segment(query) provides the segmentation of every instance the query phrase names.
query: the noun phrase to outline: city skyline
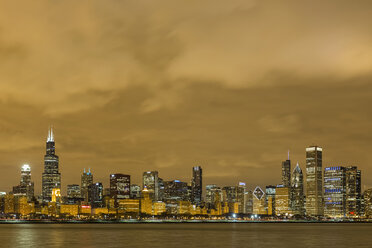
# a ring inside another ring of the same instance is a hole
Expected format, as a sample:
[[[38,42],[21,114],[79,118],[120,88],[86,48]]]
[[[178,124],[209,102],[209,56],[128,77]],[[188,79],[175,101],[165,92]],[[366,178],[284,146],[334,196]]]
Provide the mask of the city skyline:
[[[112,172],[131,174],[139,185],[142,171],[158,170],[165,179],[177,176],[180,180],[188,180],[189,166],[203,165],[206,184],[230,185],[243,180],[250,186],[281,181],[277,173],[268,175],[263,171],[277,171],[290,149],[293,163],[298,161],[303,171],[305,163],[304,146],[319,144],[325,149],[324,165],[338,164],[357,165],[364,171],[363,185],[368,188],[372,187],[372,162],[369,154],[372,149],[371,78],[371,2],[362,0],[355,4],[345,1],[290,1],[283,3],[275,1],[234,0],[216,3],[210,0],[201,3],[182,1],[178,4],[171,0],[140,1],[130,4],[125,1],[92,1],[88,2],[68,2],[43,1],[39,4],[23,1],[21,9],[16,2],[5,1],[0,10],[0,53],[1,57],[0,76],[0,171],[0,188],[10,190],[9,186],[17,183],[16,175],[23,164],[29,163],[37,176],[43,172],[43,155],[45,131],[51,123],[55,127],[64,185],[80,182],[76,170],[91,167],[99,177],[98,181],[106,182],[106,175]],[[40,179],[35,177],[35,184],[40,185]]]
[[[292,183],[291,176],[297,169],[298,166],[305,171],[303,175],[303,180],[307,181],[307,183],[304,183],[304,189],[307,193],[308,177],[307,172],[307,165],[305,165],[305,168],[302,168],[297,160],[296,165],[296,170],[291,169],[291,164],[290,149],[287,152],[287,158],[281,162],[281,168],[280,166],[281,174],[280,181],[276,183],[272,183],[264,185],[262,183],[253,185],[250,190],[253,190],[257,185],[263,188],[268,185],[280,185],[285,187],[289,187]],[[93,170],[89,167],[88,169],[84,167],[81,175],[81,171],[77,172],[81,178],[81,183],[83,185],[81,190],[81,194],[86,196],[82,198],[87,199],[88,195],[88,185],[96,182],[103,183],[104,187],[108,189],[113,175],[122,175],[122,172],[110,173],[106,180],[93,180]],[[159,173],[156,169],[156,171],[146,171],[142,173],[141,181],[139,182],[133,180],[133,175],[129,175],[131,184],[138,185],[143,188],[145,186],[152,190],[149,197],[153,200],[157,200],[156,199],[153,194],[157,194],[158,189],[154,191],[154,186],[150,186],[144,181],[145,175],[151,175],[151,179],[150,177],[149,180],[156,180],[152,182],[158,187],[158,178],[164,180],[159,177]],[[46,141],[46,153],[45,160],[49,162],[51,158],[47,156],[54,156],[57,158],[57,170],[53,167],[52,169],[54,174],[59,171],[58,164],[58,156],[55,156],[55,148],[54,131],[53,127],[48,128],[48,133]],[[57,173],[59,179],[53,179],[52,186],[47,190],[51,196],[52,188],[60,188],[62,193],[62,194],[66,194],[68,191],[67,185],[75,185],[80,183],[80,181],[66,184],[61,186],[61,173]],[[175,176],[172,178],[163,178],[168,181],[177,180],[181,178],[188,178],[188,180],[180,180],[187,182],[190,186],[194,185],[195,168],[197,172],[202,170],[200,166],[193,166],[193,176],[185,176],[179,177]],[[315,151],[320,148],[320,168],[331,167],[327,165],[322,165],[322,155],[323,147],[313,146],[306,147],[306,155],[311,157],[317,155],[308,155],[314,147]],[[235,186],[244,181],[244,185],[251,185],[246,181],[239,180],[236,182],[231,184],[219,185],[222,186]],[[319,185],[320,192],[323,192],[323,169],[321,169],[320,179],[320,187]],[[205,185],[218,185],[215,183],[207,183],[203,182],[204,190],[201,186],[202,193],[203,191],[202,197],[205,198]],[[39,194],[37,184],[35,188],[34,184],[35,176],[32,179],[33,188],[32,193]],[[23,172],[26,168],[28,170],[32,169],[29,164],[25,164],[21,167]],[[346,167],[351,165],[344,164],[336,166],[344,166]],[[45,166],[52,166],[48,163],[45,162]],[[98,179],[103,177],[95,174]],[[85,177],[92,178],[86,181]],[[50,167],[44,167],[49,169],[47,170],[51,170]],[[363,176],[362,185],[365,179]],[[323,211],[323,206],[321,206],[321,211]],[[364,190],[363,185],[361,190]],[[321,199],[323,193],[319,193],[321,194]],[[151,173],[157,173],[154,175]],[[58,180],[55,183],[54,180]],[[308,159],[306,157],[306,162]],[[43,193],[43,198],[45,198]],[[205,174],[202,176],[205,177]],[[53,163],[55,163],[53,159]],[[40,193],[42,192],[40,189]],[[308,193],[304,195],[308,195]],[[44,179],[44,172],[43,177]]]

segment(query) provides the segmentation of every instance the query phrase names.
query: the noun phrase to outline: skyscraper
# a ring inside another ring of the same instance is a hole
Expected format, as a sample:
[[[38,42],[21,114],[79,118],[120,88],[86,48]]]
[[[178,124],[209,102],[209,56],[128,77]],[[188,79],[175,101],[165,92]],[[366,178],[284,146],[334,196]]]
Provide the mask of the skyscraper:
[[[288,152],[288,156],[287,160],[286,160],[282,162],[282,185],[285,187],[290,187],[291,181],[291,163],[289,157],[289,150]]]
[[[53,130],[52,128],[49,129],[46,145],[46,154],[44,157],[44,171],[42,175],[42,198],[45,203],[51,201],[52,194],[52,190],[55,188],[61,189],[61,175],[59,172],[59,159],[55,152],[55,144]]]
[[[271,185],[267,185],[269,186],[266,186],[266,196],[267,214],[270,215],[275,215],[275,202],[276,186]]]
[[[147,190],[148,195],[149,194],[150,199],[154,201],[158,201],[159,197],[159,188],[158,175],[158,171],[149,171],[143,173],[143,190],[146,186]]]
[[[96,208],[97,207],[102,207],[103,201],[103,187],[102,183],[96,182],[98,183],[90,184],[88,187],[88,200],[92,207]]]
[[[118,174],[111,174],[110,177],[110,196],[115,199],[116,204],[120,199],[129,199],[130,197],[130,175]]]
[[[209,209],[210,208],[215,208],[216,202],[216,201],[218,198],[220,202],[222,198],[222,192],[221,188],[216,185],[212,184],[214,185],[207,185],[206,188],[206,192],[205,201]]]
[[[355,166],[349,166],[345,168],[346,180],[345,178],[346,184],[346,215],[349,217],[357,217],[360,215],[361,211],[361,171]]]
[[[299,165],[299,163],[298,163],[293,171],[291,179],[291,201],[292,211],[294,215],[299,215],[303,216],[305,214],[304,199],[303,177],[303,174],[301,169]]]
[[[77,184],[69,184],[71,185],[67,185],[67,197],[70,198],[80,198],[81,196],[81,190],[79,185]]]
[[[324,211],[323,204],[323,198],[322,175],[322,148],[318,146],[311,146],[306,149],[306,183],[307,181],[306,188],[306,211],[307,215],[314,216],[322,216]]]
[[[84,167],[83,175],[82,173],[81,180],[81,199],[82,197],[84,201],[88,201],[88,188],[92,183],[93,185],[93,174],[91,172],[90,167],[87,173]]]
[[[341,166],[334,166],[332,167],[326,167],[324,171],[324,215],[330,217],[335,218],[339,218],[344,217],[345,213],[345,168]]]
[[[195,205],[200,205],[202,201],[202,168],[199,166],[194,166],[192,172],[193,172],[192,183],[192,188],[191,199],[192,203],[197,204]]]
[[[21,178],[20,183],[18,186],[14,186],[13,189],[13,193],[16,195],[23,195],[27,196],[27,200],[30,201],[34,195],[34,184],[35,183],[31,182],[31,169],[29,165],[28,164],[24,164],[21,169]]]

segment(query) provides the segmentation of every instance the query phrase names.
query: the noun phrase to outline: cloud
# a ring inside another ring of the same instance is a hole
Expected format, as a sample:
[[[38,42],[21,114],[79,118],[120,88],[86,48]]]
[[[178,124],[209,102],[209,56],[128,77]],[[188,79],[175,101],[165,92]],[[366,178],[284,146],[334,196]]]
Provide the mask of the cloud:
[[[182,102],[178,88],[193,83],[218,83],[228,87],[258,87],[287,82],[278,82],[271,77],[278,72],[289,72],[300,77],[328,76],[345,79],[368,73],[372,65],[370,19],[368,15],[370,1],[360,1],[350,7],[347,1],[313,1],[311,5],[296,1],[244,1],[240,0],[224,1],[175,1],[166,0],[152,1],[66,1],[60,2],[43,0],[37,3],[1,1],[0,20],[0,51],[2,55],[0,69],[0,99],[10,99],[43,107],[45,114],[52,115],[64,114],[104,105],[112,100],[113,93],[105,99],[99,98],[91,99],[88,92],[116,92],[135,85],[148,87],[154,94],[143,102],[143,112],[149,112],[176,106]]]

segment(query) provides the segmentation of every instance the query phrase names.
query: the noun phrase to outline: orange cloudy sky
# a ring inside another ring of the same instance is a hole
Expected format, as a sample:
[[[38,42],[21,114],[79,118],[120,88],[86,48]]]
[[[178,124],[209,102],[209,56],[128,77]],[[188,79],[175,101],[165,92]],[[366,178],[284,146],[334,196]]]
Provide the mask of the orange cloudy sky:
[[[305,163],[305,146],[317,144],[323,147],[323,166],[338,165],[357,165],[362,171],[363,188],[372,187],[372,45],[372,1],[335,1],[220,0],[148,0],[14,1],[0,0],[0,191],[8,191],[19,182],[21,164],[30,163],[36,192],[40,193],[47,130],[49,125],[55,126],[56,148],[59,156],[63,191],[67,184],[80,183],[80,176],[84,167],[91,167],[96,181],[101,181],[107,188],[109,174],[117,172],[131,174],[133,183],[139,183],[144,170],[158,170],[161,177],[166,180],[177,179],[190,181],[192,165],[201,165],[204,170],[204,184],[234,185],[243,180],[250,186],[280,183],[281,163],[290,148],[292,163],[299,162],[303,170]]]

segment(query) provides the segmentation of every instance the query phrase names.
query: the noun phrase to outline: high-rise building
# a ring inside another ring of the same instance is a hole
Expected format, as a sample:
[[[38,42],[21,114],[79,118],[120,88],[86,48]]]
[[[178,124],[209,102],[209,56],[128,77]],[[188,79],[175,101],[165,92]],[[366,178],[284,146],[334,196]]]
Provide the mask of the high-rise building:
[[[130,175],[118,174],[111,174],[110,177],[110,193],[111,197],[115,199],[115,202],[118,202],[119,199],[129,199],[130,197]]]
[[[175,180],[171,181],[165,181],[164,184],[164,200],[167,201],[173,200],[178,201],[186,201],[190,200],[188,192],[188,186],[186,182],[182,182],[178,180]]]
[[[277,185],[275,193],[275,214],[278,216],[286,216],[290,214],[292,214],[291,207],[291,202],[290,198],[291,194],[291,190],[289,187],[285,187],[282,185]]]
[[[133,199],[139,199],[141,196],[141,187],[139,185],[135,184],[131,184],[130,187],[130,198]]]
[[[270,185],[268,186],[266,186],[266,196],[267,214],[270,215],[275,215],[275,202],[276,186]]]
[[[143,188],[145,188],[146,187],[149,194],[150,199],[154,201],[158,201],[159,197],[159,190],[158,171],[149,171],[143,173]]]
[[[81,198],[85,201],[87,202],[88,200],[88,188],[92,183],[93,185],[93,174],[91,172],[90,167],[87,173],[84,167],[83,175],[82,173],[81,180]]]
[[[216,207],[216,202],[217,198],[220,202],[222,198],[222,192],[221,188],[214,184],[212,185],[207,185],[206,188],[206,192],[205,201],[207,205],[207,207],[211,209]]]
[[[24,164],[21,169],[21,178],[20,183],[18,186],[14,186],[13,189],[13,193],[16,195],[22,195],[26,196],[28,201],[29,201],[33,198],[34,194],[34,184],[31,180],[31,169],[29,165],[28,164]]]
[[[77,184],[69,184],[71,185],[67,185],[67,197],[70,198],[79,198],[81,197],[81,193],[80,186]]]
[[[236,195],[236,202],[238,203],[237,208],[238,206],[238,213],[245,213],[245,195],[244,195],[246,188],[246,184],[243,182],[239,182],[239,183],[236,189],[237,190]]]
[[[46,154],[44,157],[44,171],[42,175],[42,198],[45,203],[51,201],[52,194],[52,190],[55,188],[61,189],[61,175],[59,171],[59,159],[55,152],[55,144],[53,130],[52,128],[49,129],[46,145]]]
[[[302,171],[299,165],[299,163],[298,163],[293,171],[291,179],[291,201],[292,211],[294,215],[299,215],[303,216],[305,214],[304,197],[303,176],[303,175]]]
[[[358,217],[361,213],[361,199],[362,201],[361,192],[361,171],[355,166],[349,166],[345,168],[346,179],[345,177],[346,185],[346,216],[349,217]]]
[[[191,187],[192,187],[191,199],[192,203],[197,204],[195,205],[200,205],[202,201],[202,168],[199,166],[195,166],[192,170],[192,183]]]
[[[258,185],[253,192],[253,214],[258,215],[265,215],[267,214],[267,210],[265,193]]]
[[[102,207],[103,203],[103,187],[102,183],[98,182],[96,183],[94,183],[88,186],[88,200],[92,207],[96,208],[98,207]]]
[[[254,198],[252,191],[250,190],[246,190],[245,193],[245,214],[252,214],[253,212],[253,196]]]
[[[159,192],[158,195],[158,199],[159,201],[163,201],[164,199],[164,180],[162,178],[158,178],[158,188]]]
[[[340,218],[344,217],[345,213],[345,168],[341,166],[334,166],[332,167],[326,167],[324,170],[324,215],[328,217],[335,218]]]
[[[371,219],[372,217],[372,189],[368,189],[363,192],[364,201],[364,210],[365,216],[367,219]]]
[[[323,198],[322,175],[322,148],[318,146],[311,146],[306,149],[306,214],[310,216],[322,216],[324,211],[323,204]]]
[[[289,158],[289,150],[288,152],[288,156],[287,160],[283,161],[282,164],[282,185],[285,187],[290,187],[291,181],[291,162]]]

